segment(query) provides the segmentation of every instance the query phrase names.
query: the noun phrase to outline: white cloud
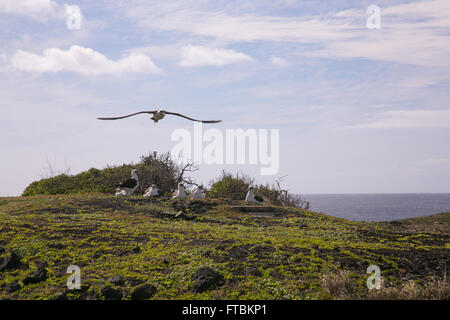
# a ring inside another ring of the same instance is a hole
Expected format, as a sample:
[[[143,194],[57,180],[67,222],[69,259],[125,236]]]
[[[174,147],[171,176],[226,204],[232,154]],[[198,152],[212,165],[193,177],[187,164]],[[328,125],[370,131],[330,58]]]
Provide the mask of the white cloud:
[[[450,0],[426,0],[397,5],[386,5],[381,8],[381,30],[370,30],[366,28],[367,13],[364,7],[319,15],[287,16],[264,15],[253,13],[240,13],[232,10],[212,8],[201,1],[176,1],[168,3],[157,1],[149,5],[139,2],[131,6],[122,7],[123,12],[146,29],[150,28],[158,30],[177,32],[185,36],[190,35],[202,39],[213,39],[227,43],[264,41],[312,44],[311,48],[302,48],[301,55],[312,57],[336,59],[357,58],[425,66],[450,66],[450,44],[448,40],[450,29]]]
[[[49,48],[44,50],[42,55],[37,55],[26,51],[18,50],[11,58],[10,63],[12,67],[20,70],[34,72],[71,72],[86,75],[119,74],[130,73],[153,73],[157,74],[163,72],[153,62],[148,56],[140,53],[132,53],[126,57],[115,61],[109,59],[102,54],[92,49],[74,45],[66,51],[56,48]]]
[[[46,20],[50,16],[56,15],[58,5],[55,1],[49,0],[0,0],[0,13],[12,14],[16,14],[24,16],[28,16],[34,19],[39,20]]]
[[[357,28],[358,22],[367,19],[363,10],[349,10],[338,13],[338,16],[345,17],[345,23],[352,27],[345,31],[352,35],[352,39],[344,39],[340,41],[333,40],[323,43],[322,49],[310,51],[303,54],[312,57],[335,58],[357,58],[425,66],[450,66],[450,43],[447,36],[450,31],[450,2],[446,0],[433,0],[429,1],[420,1],[397,5],[393,5],[381,8],[381,30],[370,30],[363,28]]]
[[[270,59],[270,62],[275,65],[281,67],[285,67],[289,65],[288,61],[282,58],[274,56],[273,55]]]
[[[346,34],[345,31],[349,31],[349,27],[342,18],[326,16],[326,19],[319,17],[292,17],[266,16],[254,14],[243,14],[233,15],[217,10],[204,10],[200,8],[196,8],[182,2],[175,3],[146,6],[148,5],[141,3],[121,8],[128,16],[145,28],[153,28],[158,30],[171,31],[218,39],[227,42],[259,41],[294,42],[299,42],[303,43],[350,38],[352,34]]]
[[[212,48],[201,46],[194,46],[190,45],[182,48],[181,55],[181,59],[179,64],[184,67],[212,66],[221,66],[249,61],[253,60],[251,57],[243,53],[234,51],[229,49],[216,48]]]
[[[348,127],[350,128],[373,129],[395,129],[418,128],[450,128],[450,109],[446,110],[401,110],[389,111],[381,113],[379,119],[365,124],[361,124]]]

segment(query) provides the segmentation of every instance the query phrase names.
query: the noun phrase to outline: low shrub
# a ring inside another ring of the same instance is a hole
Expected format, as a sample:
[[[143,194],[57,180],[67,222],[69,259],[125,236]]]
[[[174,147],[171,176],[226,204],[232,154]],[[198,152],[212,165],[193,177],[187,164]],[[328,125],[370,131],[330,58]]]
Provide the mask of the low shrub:
[[[146,156],[142,156],[138,164],[124,164],[120,166],[108,166],[102,170],[93,168],[75,175],[62,174],[57,176],[43,179],[32,183],[23,191],[23,196],[61,194],[90,193],[114,193],[117,184],[129,178],[132,169],[137,169],[140,185],[136,193],[141,195],[150,184],[156,184],[162,193],[168,193],[174,190],[179,182],[183,180],[184,168],[176,163],[171,157],[170,153],[158,155],[156,151]]]
[[[238,174],[234,175],[225,171],[223,171],[220,177],[210,182],[210,191],[208,192],[208,196],[214,198],[227,198],[235,200],[241,200],[245,199],[248,189],[253,183],[254,179],[246,175],[240,175]]]

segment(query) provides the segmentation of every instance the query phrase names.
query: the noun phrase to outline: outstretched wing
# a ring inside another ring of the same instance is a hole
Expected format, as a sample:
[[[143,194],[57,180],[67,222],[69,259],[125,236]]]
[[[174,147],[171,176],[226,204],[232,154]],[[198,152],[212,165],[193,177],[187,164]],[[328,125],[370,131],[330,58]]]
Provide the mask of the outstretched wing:
[[[164,113],[181,117],[185,118],[189,120],[198,122],[207,123],[218,123],[222,121],[223,120],[200,120],[191,118],[186,116],[179,113],[170,112],[164,111]]]
[[[96,119],[103,120],[114,120],[121,119],[133,116],[139,114],[147,113],[149,114],[153,114],[157,111],[140,111],[142,112],[138,112],[123,116],[117,117],[104,117],[98,118]]]

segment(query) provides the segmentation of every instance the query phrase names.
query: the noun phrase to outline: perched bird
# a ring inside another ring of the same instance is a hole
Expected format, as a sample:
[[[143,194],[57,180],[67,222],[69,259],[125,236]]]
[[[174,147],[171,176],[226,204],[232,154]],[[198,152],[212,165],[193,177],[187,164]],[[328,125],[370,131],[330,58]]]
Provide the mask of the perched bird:
[[[200,186],[199,186],[193,191],[192,195],[192,199],[200,199],[205,198],[205,193],[202,187]]]
[[[253,192],[254,188],[252,187],[250,187],[246,196],[245,201],[247,203],[251,203],[262,204],[263,200],[263,199],[257,196],[255,196]]]
[[[220,120],[199,120],[188,117],[179,113],[170,112],[160,109],[153,111],[142,111],[123,116],[115,117],[104,117],[98,118],[96,119],[103,120],[116,120],[125,118],[130,117],[135,115],[147,113],[152,115],[151,119],[156,123],[160,120],[164,118],[166,114],[178,116],[193,121],[205,123],[217,123],[222,121]]]
[[[143,196],[146,197],[158,196],[159,194],[159,190],[158,190],[156,185],[154,184],[152,184],[149,188],[145,190],[145,192]]]
[[[118,196],[122,195],[125,196],[129,196],[133,194],[139,186],[139,180],[136,169],[135,169],[131,171],[131,174],[132,178],[128,179],[117,185],[116,194],[114,195]]]
[[[179,182],[177,191],[176,191],[174,196],[171,198],[178,199],[186,199],[187,197],[184,186],[181,182],[180,184]]]

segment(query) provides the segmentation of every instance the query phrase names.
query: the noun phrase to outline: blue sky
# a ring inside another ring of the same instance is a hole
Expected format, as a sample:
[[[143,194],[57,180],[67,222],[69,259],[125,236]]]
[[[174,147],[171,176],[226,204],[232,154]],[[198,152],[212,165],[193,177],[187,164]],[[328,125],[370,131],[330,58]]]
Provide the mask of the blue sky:
[[[151,151],[168,152],[174,145],[169,136],[177,127],[193,131],[192,122],[177,118],[166,119],[156,125],[143,116],[115,122],[99,122],[97,116],[120,115],[160,106],[199,118],[224,119],[216,128],[222,130],[233,128],[280,129],[280,170],[277,176],[259,176],[259,166],[203,165],[192,177],[206,183],[225,169],[233,172],[242,171],[256,176],[258,182],[272,182],[285,175],[284,186],[297,193],[450,192],[450,2],[446,0],[411,1],[176,1],[106,1],[0,0],[0,89],[1,108],[0,127],[2,158],[0,195],[19,195],[28,184],[43,175],[47,161],[60,171],[70,168],[72,174],[94,167],[138,161],[140,155]],[[66,25],[65,4],[79,6],[83,15],[80,30],[69,30]],[[367,7],[373,4],[381,7],[381,28],[373,30],[366,28]]]

